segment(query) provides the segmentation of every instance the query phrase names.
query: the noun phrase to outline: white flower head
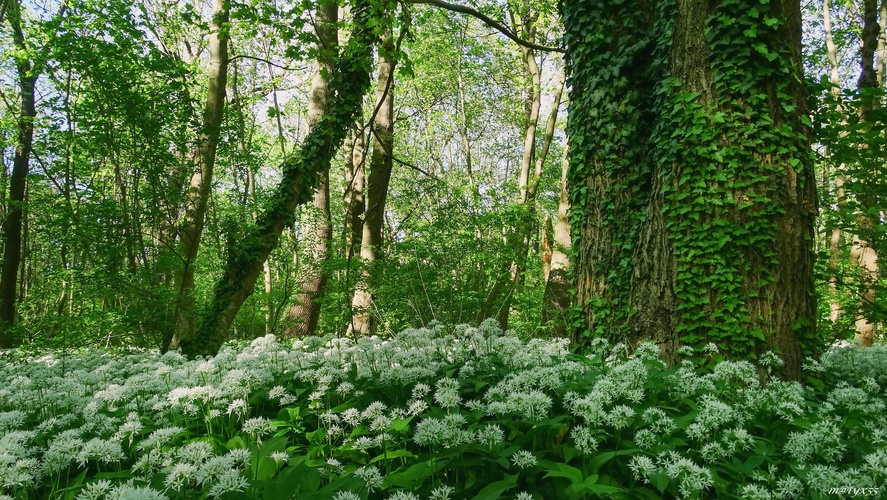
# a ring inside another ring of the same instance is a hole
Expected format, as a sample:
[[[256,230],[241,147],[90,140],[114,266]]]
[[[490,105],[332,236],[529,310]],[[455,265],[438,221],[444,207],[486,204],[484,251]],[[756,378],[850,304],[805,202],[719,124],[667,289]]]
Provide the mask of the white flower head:
[[[538,461],[535,455],[530,452],[526,450],[517,450],[512,456],[511,460],[513,465],[521,469],[526,469],[537,465]]]

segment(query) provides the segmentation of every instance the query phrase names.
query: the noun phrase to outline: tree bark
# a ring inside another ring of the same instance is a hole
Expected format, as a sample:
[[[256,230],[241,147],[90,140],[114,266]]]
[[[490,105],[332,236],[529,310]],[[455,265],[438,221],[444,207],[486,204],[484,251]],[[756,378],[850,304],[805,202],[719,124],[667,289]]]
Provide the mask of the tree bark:
[[[17,287],[22,248],[22,222],[25,211],[25,197],[30,158],[33,142],[34,121],[36,117],[35,90],[37,75],[33,71],[31,63],[26,56],[27,52],[22,25],[21,6],[17,0],[8,2],[7,15],[13,33],[13,44],[18,54],[15,61],[19,83],[21,108],[18,119],[18,138],[13,163],[13,171],[9,181],[9,193],[7,214],[2,226],[2,238],[4,242],[3,261],[0,271],[0,347],[13,347],[16,343],[9,331],[15,325]]]
[[[268,209],[262,213],[255,226],[242,241],[230,241],[228,248],[228,264],[223,276],[216,284],[211,306],[202,319],[197,336],[182,342],[182,351],[190,356],[215,354],[227,338],[230,326],[243,303],[251,293],[263,263],[278,244],[281,232],[293,222],[296,208],[312,199],[321,172],[329,169],[331,159],[360,111],[363,97],[368,87],[373,47],[376,40],[368,21],[382,17],[381,6],[365,0],[354,0],[354,31],[336,61],[329,82],[329,97],[325,113],[306,137],[297,151],[282,166],[282,178],[269,202]]]
[[[377,85],[377,102],[378,110],[373,122],[373,148],[370,160],[370,166],[366,181],[366,204],[360,251],[361,271],[357,281],[352,299],[352,316],[348,334],[357,335],[369,335],[374,329],[372,311],[373,297],[371,289],[375,264],[381,257],[382,237],[386,201],[392,168],[393,139],[394,73],[395,62],[393,58],[394,44],[390,32],[386,37],[380,52]]]
[[[780,374],[793,379],[799,378],[802,353],[815,353],[813,330],[816,310],[812,248],[816,195],[805,115],[807,99],[802,72],[800,7],[797,0],[778,0],[753,4],[761,16],[749,17],[747,2],[713,4],[705,0],[638,0],[629,4],[588,1],[563,5],[571,78],[571,113],[568,128],[571,138],[570,199],[575,225],[577,297],[589,329],[578,332],[584,340],[600,335],[635,346],[642,340],[653,339],[667,360],[674,362],[678,345],[702,346],[714,341],[726,356],[754,359],[768,349],[776,351],[785,361]],[[604,33],[608,36],[586,39],[586,33]],[[627,17],[626,8],[639,15]]]
[[[212,182],[215,159],[224,109],[228,61],[228,9],[226,0],[214,0],[209,45],[210,58],[207,95],[204,108],[202,125],[193,154],[194,167],[185,201],[184,223],[179,236],[179,256],[182,260],[181,268],[176,271],[175,288],[177,293],[174,332],[167,347],[177,349],[184,340],[195,336],[197,317],[195,297],[195,265],[202,235]]]
[[[346,185],[344,197],[345,201],[345,256],[349,263],[355,254],[359,252],[363,233],[363,216],[365,208],[364,193],[365,178],[364,173],[365,152],[363,126],[361,122],[357,122],[353,127],[352,132],[350,161],[345,170],[345,181]]]
[[[871,347],[874,341],[875,331],[875,324],[869,320],[870,310],[869,305],[875,304],[876,293],[875,286],[879,278],[878,253],[863,236],[866,233],[871,233],[873,223],[865,210],[869,208],[864,195],[861,199],[861,209],[856,221],[857,232],[854,236],[850,256],[850,262],[859,269],[861,291],[855,323],[855,337],[859,342],[861,347]],[[872,90],[879,88],[878,75],[874,61],[880,33],[880,25],[878,20],[879,0],[863,0],[864,22],[861,38],[861,70],[857,86],[860,92],[861,105],[860,114],[862,122],[870,121],[870,116],[879,106]],[[872,158],[880,158],[879,152],[870,150],[878,146],[871,144],[863,144],[859,146],[867,150],[867,155]]]
[[[829,278],[830,304],[830,312],[829,317],[832,324],[836,322],[843,311],[837,297],[838,289],[838,267],[840,250],[842,239],[842,228],[838,223],[831,231],[829,243],[829,256],[828,266],[831,274]],[[840,96],[840,80],[837,56],[837,50],[832,33],[830,9],[830,0],[823,0],[823,27],[829,67],[829,80],[833,88],[833,97],[838,100]],[[835,176],[835,201],[839,209],[846,205],[844,186],[846,182],[844,171],[846,167],[842,164],[837,166]]]
[[[320,314],[321,304],[319,300],[323,295],[327,280],[327,275],[324,269],[332,237],[332,229],[330,215],[329,170],[324,170],[320,175],[320,181],[314,196],[313,205],[315,210],[311,241],[311,255],[307,263],[314,268],[305,270],[298,301],[287,312],[287,325],[284,335],[292,337],[303,337],[315,334]],[[338,17],[338,6],[335,0],[320,0],[316,10],[316,23],[318,56],[309,94],[308,109],[308,128],[314,127],[323,115],[328,95],[328,76],[332,73],[333,56],[338,46],[338,33],[336,24]]]
[[[560,194],[557,217],[554,229],[554,240],[551,250],[551,260],[543,300],[543,310],[542,315],[543,323],[548,325],[553,335],[557,337],[565,337],[568,332],[567,314],[570,303],[569,289],[570,285],[568,270],[569,264],[568,250],[571,244],[570,229],[568,216],[569,208],[568,191],[566,182],[569,164],[569,148],[565,146],[562,167]]]

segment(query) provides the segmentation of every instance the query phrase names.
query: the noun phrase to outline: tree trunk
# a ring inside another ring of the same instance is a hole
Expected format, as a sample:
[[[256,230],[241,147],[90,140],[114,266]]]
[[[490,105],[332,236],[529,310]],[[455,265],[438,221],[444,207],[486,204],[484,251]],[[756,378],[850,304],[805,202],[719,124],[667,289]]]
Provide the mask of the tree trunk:
[[[303,272],[304,279],[300,285],[301,291],[298,302],[291,307],[287,314],[287,326],[284,335],[294,337],[303,337],[315,334],[320,314],[321,304],[319,300],[323,295],[327,280],[327,276],[324,269],[332,237],[332,229],[330,216],[329,170],[324,170],[320,175],[320,181],[314,196],[315,220],[313,224],[311,242],[313,246],[308,264],[314,267]],[[338,45],[337,27],[338,7],[336,0],[320,0],[317,7],[316,22],[318,56],[308,101],[308,119],[309,131],[322,117],[327,99],[328,85],[327,79],[332,70],[333,57]]]
[[[361,270],[352,299],[352,317],[348,333],[356,335],[368,335],[374,328],[371,311],[373,300],[371,285],[373,279],[374,263],[381,258],[382,234],[387,194],[392,169],[393,127],[394,62],[393,57],[394,46],[392,37],[389,33],[384,42],[384,48],[380,50],[377,86],[377,96],[378,110],[373,122],[373,145],[366,189],[366,204],[360,252]]]
[[[382,15],[378,6],[365,0],[354,0],[354,31],[336,61],[329,82],[329,99],[324,115],[304,139],[298,151],[282,165],[282,178],[275,191],[266,210],[259,218],[254,229],[241,241],[230,241],[228,248],[228,264],[223,277],[216,284],[211,306],[203,317],[196,337],[182,342],[182,351],[189,356],[215,354],[227,338],[230,326],[243,303],[251,293],[263,263],[278,243],[282,230],[293,222],[296,207],[312,199],[321,172],[329,169],[331,159],[360,111],[363,97],[369,85],[369,71],[375,37],[368,26],[369,20]]]
[[[33,143],[34,120],[36,116],[35,95],[35,87],[37,75],[33,74],[31,62],[26,57],[27,52],[22,26],[21,5],[15,0],[8,2],[7,14],[13,34],[13,44],[18,54],[15,58],[20,90],[21,107],[18,122],[18,134],[17,145],[14,157],[12,174],[9,180],[9,193],[7,215],[2,226],[2,238],[4,242],[3,261],[0,270],[0,347],[13,347],[16,343],[8,331],[15,325],[17,286],[22,248],[22,222],[25,209],[25,196],[30,157]]]
[[[828,265],[831,275],[829,279],[829,292],[831,296],[829,300],[830,312],[829,317],[832,324],[836,323],[842,312],[840,302],[837,297],[838,289],[838,270],[839,256],[842,238],[842,228],[838,223],[831,231],[829,243],[829,258]],[[829,66],[829,79],[833,89],[833,95],[836,100],[840,97],[840,80],[837,56],[837,50],[832,33],[830,9],[830,0],[823,0],[823,26]],[[844,185],[846,181],[844,171],[846,166],[842,164],[837,167],[835,178],[835,201],[839,209],[846,205]]]
[[[875,304],[876,293],[875,286],[879,278],[878,255],[877,250],[864,239],[863,235],[872,231],[873,222],[867,214],[868,204],[862,196],[860,211],[856,221],[857,233],[853,236],[850,258],[851,265],[858,266],[861,286],[861,294],[858,304],[858,310],[855,322],[856,338],[862,347],[869,347],[873,345],[875,333],[875,324],[869,320],[870,306]],[[874,63],[874,58],[880,36],[880,25],[878,20],[879,0],[864,0],[864,23],[861,39],[861,71],[858,83],[861,102],[860,115],[863,122],[870,121],[870,116],[879,105],[870,91],[879,88],[878,75]],[[870,150],[878,146],[872,144],[863,144],[859,147],[866,149],[869,158],[880,158],[879,152]]]
[[[469,122],[466,107],[466,96],[462,64],[463,57],[464,41],[467,34],[467,24],[462,26],[459,38],[460,42],[457,55],[456,71],[458,92],[459,96],[459,111],[460,115],[459,130],[463,159],[469,181],[473,187],[475,183],[473,169],[470,140],[468,132],[469,130]]]
[[[569,265],[568,250],[571,244],[568,214],[569,210],[568,192],[566,183],[569,164],[569,148],[565,147],[563,159],[560,194],[557,218],[554,230],[554,241],[552,246],[550,268],[546,281],[546,287],[544,292],[542,317],[543,323],[548,325],[554,336],[559,337],[567,336],[568,331],[567,314],[570,303],[569,289],[570,285],[568,270]]]
[[[196,331],[195,275],[194,269],[204,225],[211,187],[216,153],[224,109],[228,59],[228,13],[226,0],[214,0],[209,46],[210,56],[208,87],[202,126],[193,155],[194,167],[185,201],[185,220],[180,234],[179,255],[182,260],[182,267],[176,271],[175,284],[177,293],[174,334],[168,348],[177,349],[185,339],[193,338]]]
[[[364,167],[365,153],[363,127],[361,122],[357,122],[352,131],[350,162],[348,162],[345,171],[345,180],[346,184],[345,193],[345,256],[349,263],[353,256],[359,251],[362,238],[363,224],[363,216],[365,208],[364,197]]]
[[[585,1],[563,4],[571,78],[571,113],[568,127],[571,139],[570,196],[576,250],[577,297],[589,329],[579,332],[583,341],[599,335],[634,346],[651,338],[669,361],[674,361],[679,344],[700,348],[710,341],[718,345],[725,356],[752,359],[771,349],[783,358],[782,376],[799,378],[802,354],[814,354],[815,296],[812,247],[816,194],[805,115],[807,99],[802,72],[800,7],[797,0],[778,0],[712,4],[705,0],[638,0],[630,3]],[[587,33],[604,33],[608,35],[587,40]],[[752,5],[759,16],[749,16]]]

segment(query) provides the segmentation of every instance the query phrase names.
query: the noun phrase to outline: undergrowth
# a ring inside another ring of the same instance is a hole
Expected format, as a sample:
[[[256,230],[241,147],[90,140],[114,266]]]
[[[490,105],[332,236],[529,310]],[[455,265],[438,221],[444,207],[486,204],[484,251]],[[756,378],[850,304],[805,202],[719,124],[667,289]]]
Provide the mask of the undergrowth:
[[[313,499],[385,499],[780,498],[824,498],[844,487],[870,494],[883,492],[887,467],[887,418],[884,374],[887,349],[839,349],[806,364],[807,384],[770,379],[748,362],[720,361],[714,344],[705,349],[710,359],[689,359],[669,368],[659,360],[655,346],[645,344],[630,356],[624,347],[596,343],[587,355],[569,354],[565,340],[522,340],[489,321],[477,328],[466,326],[408,329],[390,339],[309,338],[286,346],[270,335],[243,346],[227,345],[215,358],[190,361],[175,353],[105,351],[29,356],[11,351],[0,356],[0,489],[4,499],[194,499],[198,498]],[[763,364],[780,362],[777,356],[764,356]]]

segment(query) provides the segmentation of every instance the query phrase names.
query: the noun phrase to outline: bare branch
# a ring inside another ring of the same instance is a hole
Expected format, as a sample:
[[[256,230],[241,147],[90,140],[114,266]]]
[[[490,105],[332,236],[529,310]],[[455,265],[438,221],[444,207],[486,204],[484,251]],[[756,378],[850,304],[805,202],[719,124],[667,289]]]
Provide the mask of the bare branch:
[[[508,28],[500,23],[471,7],[449,3],[442,0],[404,0],[408,3],[417,4],[427,4],[436,6],[451,11],[472,16],[480,20],[490,27],[492,27],[520,45],[533,49],[548,52],[554,52],[565,53],[565,49],[558,47],[549,47],[536,44],[522,39]]]

